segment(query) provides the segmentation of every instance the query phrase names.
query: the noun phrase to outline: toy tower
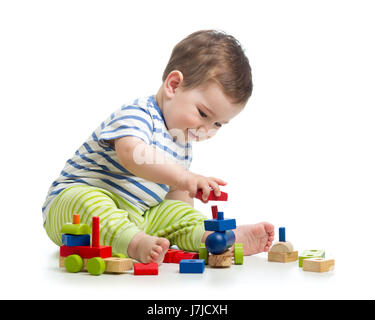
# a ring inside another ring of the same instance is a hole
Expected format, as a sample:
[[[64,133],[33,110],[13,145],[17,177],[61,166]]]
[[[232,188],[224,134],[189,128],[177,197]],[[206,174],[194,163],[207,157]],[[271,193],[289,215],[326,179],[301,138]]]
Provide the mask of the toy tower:
[[[292,262],[298,260],[298,251],[294,251],[293,246],[290,242],[286,241],[285,234],[285,227],[280,227],[279,230],[279,242],[278,242],[273,245],[268,253],[268,261],[273,262],[283,262],[281,263]]]
[[[73,215],[73,223],[69,223],[64,225],[61,230],[62,236],[62,246],[60,246],[60,267],[65,267],[68,272],[78,272],[82,270],[86,270],[93,275],[99,275],[104,272],[121,273],[133,268],[133,264],[132,259],[125,258],[124,255],[117,254],[112,256],[112,246],[102,246],[99,242],[99,217],[92,217],[92,229],[91,233],[92,239],[90,246],[90,227],[86,224],[80,224],[80,215]]]
[[[233,256],[235,264],[243,264],[243,247],[240,243],[235,244],[235,235],[232,230],[236,228],[236,220],[224,218],[224,212],[218,210],[217,206],[212,206],[211,209],[213,218],[204,221],[205,229],[207,231],[215,231],[206,238],[204,245],[202,242],[199,252],[199,258],[204,259],[206,264],[208,264],[212,267],[231,267]],[[215,197],[212,190],[207,200],[227,201],[227,194],[222,191],[220,197]],[[234,245],[233,250],[230,249]]]

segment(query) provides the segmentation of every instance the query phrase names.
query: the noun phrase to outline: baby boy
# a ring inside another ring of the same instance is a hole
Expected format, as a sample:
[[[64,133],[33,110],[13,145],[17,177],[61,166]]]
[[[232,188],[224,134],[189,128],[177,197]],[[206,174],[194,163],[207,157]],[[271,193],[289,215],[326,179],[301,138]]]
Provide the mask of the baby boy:
[[[181,250],[196,251],[209,233],[204,230],[204,221],[208,218],[193,207],[193,199],[198,190],[202,190],[205,203],[211,190],[219,197],[221,186],[227,185],[223,180],[194,173],[188,170],[192,159],[192,143],[210,138],[223,126],[242,111],[252,93],[252,78],[250,66],[241,46],[234,37],[215,30],[203,30],[189,35],[175,46],[164,72],[161,86],[155,95],[137,99],[115,111],[97,128],[66,163],[58,178],[52,183],[43,207],[44,226],[48,235],[57,245],[61,245],[60,228],[66,223],[72,221],[73,214],[80,214],[82,223],[90,224],[93,216],[100,216],[100,242],[104,245],[111,245],[114,252],[119,252],[144,263],[154,262],[161,263],[170,245],[177,245]],[[268,251],[274,238],[274,228],[272,224],[263,222],[252,225],[243,225],[234,230],[237,242],[243,243],[245,256]]]

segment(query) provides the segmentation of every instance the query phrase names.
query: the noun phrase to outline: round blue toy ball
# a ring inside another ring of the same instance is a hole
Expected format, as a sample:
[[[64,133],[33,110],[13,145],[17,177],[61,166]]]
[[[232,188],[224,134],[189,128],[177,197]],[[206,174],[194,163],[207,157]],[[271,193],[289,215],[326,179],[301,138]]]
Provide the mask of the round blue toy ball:
[[[205,245],[207,250],[212,254],[220,254],[224,252],[234,244],[235,240],[235,235],[233,231],[232,230],[228,230],[224,232],[215,232],[211,234],[206,238]]]

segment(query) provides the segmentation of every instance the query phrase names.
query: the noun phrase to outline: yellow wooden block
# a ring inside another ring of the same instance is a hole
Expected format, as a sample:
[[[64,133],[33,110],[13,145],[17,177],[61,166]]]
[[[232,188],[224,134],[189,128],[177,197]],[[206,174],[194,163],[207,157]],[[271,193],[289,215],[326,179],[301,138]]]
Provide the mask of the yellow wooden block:
[[[129,258],[128,258],[109,257],[109,258],[102,259],[106,262],[106,267],[105,272],[116,273],[122,273],[133,268],[133,260]]]
[[[327,272],[333,270],[335,265],[335,260],[334,259],[314,258],[310,258],[308,259],[304,259],[303,262],[303,269],[304,271],[317,272]]]
[[[287,242],[278,242],[273,245],[270,249],[270,252],[293,252],[293,245],[289,242],[285,241]]]
[[[294,251],[292,252],[268,252],[268,261],[273,262],[279,262],[284,263],[296,261],[298,260],[298,251]]]
[[[221,254],[210,254],[208,258],[208,264],[212,267],[216,267],[220,268],[225,267],[230,267],[232,264],[233,254],[231,251],[227,250],[227,251]]]

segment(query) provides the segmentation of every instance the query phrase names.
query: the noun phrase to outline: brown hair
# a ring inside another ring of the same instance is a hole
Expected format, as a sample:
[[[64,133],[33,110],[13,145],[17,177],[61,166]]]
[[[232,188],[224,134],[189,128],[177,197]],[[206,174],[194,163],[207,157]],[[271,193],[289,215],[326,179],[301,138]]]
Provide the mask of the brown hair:
[[[179,70],[184,76],[182,88],[189,89],[215,82],[222,88],[224,94],[235,104],[245,104],[251,95],[253,87],[251,69],[249,62],[239,42],[232,36],[221,31],[213,30],[202,30],[193,33],[178,43],[174,48],[168,63],[164,71],[162,79],[164,81],[172,70]]]

